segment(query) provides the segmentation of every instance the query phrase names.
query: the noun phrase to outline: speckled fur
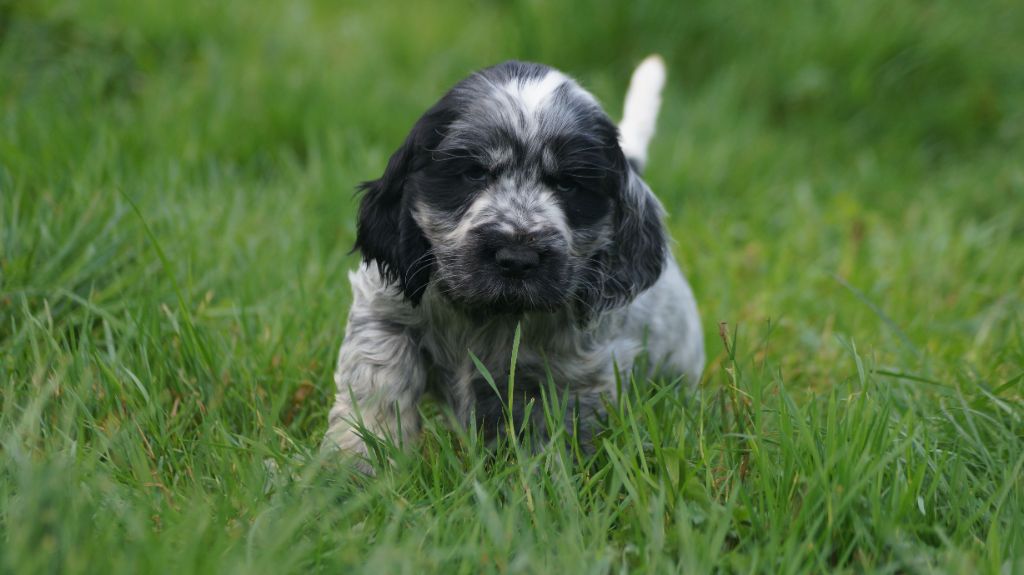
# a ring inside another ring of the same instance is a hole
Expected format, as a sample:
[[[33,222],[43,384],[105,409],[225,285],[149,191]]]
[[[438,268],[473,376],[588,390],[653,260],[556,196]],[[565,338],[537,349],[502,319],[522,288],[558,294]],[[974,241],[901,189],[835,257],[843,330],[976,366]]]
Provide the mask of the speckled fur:
[[[607,184],[616,173],[623,183],[614,189],[612,210],[572,226],[567,203],[543,174],[558,170],[559,156],[548,143],[578,133],[593,139],[589,124],[608,122],[595,99],[564,74],[537,64],[508,63],[475,74],[458,85],[418,123],[405,146],[395,154],[383,179],[368,184],[360,214],[360,247],[367,262],[350,274],[353,301],[334,379],[337,391],[323,448],[363,454],[366,448],[355,430],[358,421],[369,431],[407,443],[419,433],[418,400],[429,391],[444,399],[463,426],[475,423],[490,438],[502,430],[502,404],[516,325],[522,328],[512,409],[515,419],[525,419],[525,407],[549,380],[570,400],[572,422],[586,440],[604,399],[615,398],[616,367],[629,371],[646,340],[652,364],[695,384],[704,368],[704,348],[697,306],[690,288],[666,247],[658,202],[635,169],[646,157],[624,157],[613,138],[607,167],[593,166]],[[546,275],[517,287],[519,310],[489,308],[486,304],[499,300],[499,287],[473,257],[479,229],[526,237],[552,255]],[[462,206],[441,208],[418,188],[413,174],[431,162],[443,162],[470,146],[479,151],[473,159],[497,175],[475,189]],[[499,395],[486,383],[471,359],[471,351],[497,380]],[[543,410],[535,404],[529,427],[544,435]],[[487,127],[500,127],[491,141],[481,142]],[[644,153],[652,128],[647,132],[634,147]]]

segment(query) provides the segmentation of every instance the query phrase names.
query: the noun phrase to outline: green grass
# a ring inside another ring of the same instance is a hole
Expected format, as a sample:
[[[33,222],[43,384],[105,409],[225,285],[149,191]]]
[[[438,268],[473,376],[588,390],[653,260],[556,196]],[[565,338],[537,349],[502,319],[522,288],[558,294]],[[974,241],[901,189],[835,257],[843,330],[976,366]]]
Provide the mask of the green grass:
[[[982,2],[623,2],[265,2],[0,0],[0,571],[63,572],[619,573],[624,572],[1024,572],[1024,45],[1024,4],[1014,0]],[[467,71],[511,57],[544,61],[575,75],[617,114],[631,66],[654,50],[666,56],[671,74],[647,179],[668,208],[676,252],[701,302],[709,353],[708,372],[699,390],[678,394],[670,381],[639,381],[611,409],[598,452],[585,468],[571,466],[558,448],[530,456],[513,444],[488,451],[429,404],[423,442],[393,457],[372,480],[317,459],[332,393],[331,372],[349,301],[356,182],[376,176],[417,116]]]

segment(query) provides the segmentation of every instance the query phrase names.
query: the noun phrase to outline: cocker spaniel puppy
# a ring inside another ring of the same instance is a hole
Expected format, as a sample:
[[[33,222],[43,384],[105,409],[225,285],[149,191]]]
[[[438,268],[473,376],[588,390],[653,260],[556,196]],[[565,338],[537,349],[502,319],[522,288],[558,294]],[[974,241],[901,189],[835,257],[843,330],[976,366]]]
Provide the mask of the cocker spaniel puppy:
[[[474,422],[488,439],[505,429],[505,409],[543,437],[546,431],[540,393],[552,380],[571,406],[568,426],[586,444],[605,397],[612,399],[617,391],[615,367],[628,372],[645,342],[651,361],[696,383],[704,366],[703,337],[694,296],[667,246],[661,206],[640,175],[657,114],[666,68],[656,55],[645,60],[633,75],[621,123],[616,127],[594,97],[565,75],[545,65],[512,61],[481,70],[458,83],[419,119],[400,148],[392,155],[381,178],[363,184],[356,243],[365,263],[349,275],[354,297],[334,378],[337,389],[323,448],[366,454],[362,435],[367,431],[405,443],[417,435],[420,425],[417,403],[428,390],[443,399],[464,426]],[[505,396],[516,325],[522,325],[512,400]],[[482,376],[473,355],[492,373],[498,393]]]

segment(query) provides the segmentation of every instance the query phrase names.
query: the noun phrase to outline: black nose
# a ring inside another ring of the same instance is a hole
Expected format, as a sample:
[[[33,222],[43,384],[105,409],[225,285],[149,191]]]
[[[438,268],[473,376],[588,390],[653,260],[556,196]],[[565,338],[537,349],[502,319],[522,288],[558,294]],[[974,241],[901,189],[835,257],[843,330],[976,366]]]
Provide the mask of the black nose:
[[[511,277],[522,277],[530,271],[538,267],[540,260],[540,254],[535,250],[529,247],[520,245],[499,248],[495,254],[495,261],[503,275]]]

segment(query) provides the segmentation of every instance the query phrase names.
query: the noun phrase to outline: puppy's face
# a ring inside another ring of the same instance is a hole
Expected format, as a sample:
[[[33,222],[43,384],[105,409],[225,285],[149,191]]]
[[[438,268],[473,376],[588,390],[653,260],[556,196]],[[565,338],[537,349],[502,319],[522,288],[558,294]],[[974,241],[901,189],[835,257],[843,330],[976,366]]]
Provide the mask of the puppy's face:
[[[507,312],[550,310],[572,304],[587,312],[624,302],[658,278],[664,257],[664,239],[655,199],[626,161],[618,144],[616,128],[593,98],[568,77],[545,66],[512,62],[478,72],[458,84],[419,120],[402,147],[394,154],[382,179],[365,184],[357,243],[367,261],[376,261],[387,279],[397,282],[415,305],[432,282],[443,297],[465,309]]]

